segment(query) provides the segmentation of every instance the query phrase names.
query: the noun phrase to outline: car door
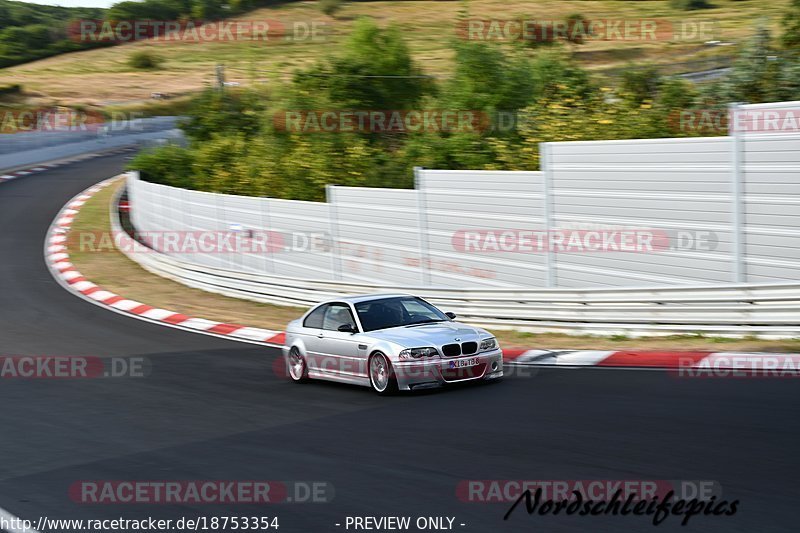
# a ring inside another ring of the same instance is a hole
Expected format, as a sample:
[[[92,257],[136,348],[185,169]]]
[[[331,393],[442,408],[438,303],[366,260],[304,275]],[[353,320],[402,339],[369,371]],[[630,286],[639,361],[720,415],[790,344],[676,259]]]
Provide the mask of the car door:
[[[345,378],[364,377],[365,373],[358,350],[360,333],[338,331],[341,326],[347,324],[356,329],[356,324],[350,305],[343,303],[331,303],[324,313],[321,333],[322,337],[322,349],[324,360],[319,361],[324,372]]]
[[[319,369],[325,357],[324,348],[324,337],[322,328],[324,316],[330,304],[323,304],[310,312],[304,319],[300,333],[303,339],[303,343],[306,349],[306,360],[309,370],[315,371]]]

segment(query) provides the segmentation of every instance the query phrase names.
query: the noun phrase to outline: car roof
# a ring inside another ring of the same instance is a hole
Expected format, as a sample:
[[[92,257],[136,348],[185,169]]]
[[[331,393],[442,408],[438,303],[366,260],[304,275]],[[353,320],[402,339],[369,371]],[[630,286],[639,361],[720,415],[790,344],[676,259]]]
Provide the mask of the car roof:
[[[377,294],[358,295],[336,298],[328,300],[322,303],[341,302],[345,302],[353,304],[374,300],[389,298],[404,297],[415,297],[414,295],[403,293],[375,293]]]

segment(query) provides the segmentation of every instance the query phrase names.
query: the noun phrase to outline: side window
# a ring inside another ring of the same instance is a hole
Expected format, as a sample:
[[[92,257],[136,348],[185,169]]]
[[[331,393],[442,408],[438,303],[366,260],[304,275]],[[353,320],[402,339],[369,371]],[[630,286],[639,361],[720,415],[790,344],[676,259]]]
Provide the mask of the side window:
[[[356,325],[351,312],[349,306],[342,304],[332,304],[327,308],[322,325],[322,329],[327,330],[337,331],[340,326],[347,324],[354,326]]]
[[[322,329],[324,315],[327,309],[331,307],[329,304],[327,305],[323,305],[317,308],[309,314],[303,322],[303,326],[307,328]]]

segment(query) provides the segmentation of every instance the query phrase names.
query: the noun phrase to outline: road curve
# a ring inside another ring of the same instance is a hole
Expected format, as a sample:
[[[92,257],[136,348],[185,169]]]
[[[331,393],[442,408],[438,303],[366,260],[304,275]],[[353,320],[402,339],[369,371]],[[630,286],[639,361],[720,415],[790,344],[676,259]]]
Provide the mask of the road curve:
[[[455,495],[459,481],[473,479],[588,480],[592,479],[715,480],[722,486],[726,500],[740,499],[739,513],[731,517],[695,517],[682,529],[677,518],[667,519],[658,531],[772,532],[796,530],[796,480],[800,478],[800,461],[797,457],[800,382],[793,379],[680,379],[661,372],[605,370],[543,370],[524,376],[512,376],[499,384],[388,398],[375,397],[368,389],[320,383],[293,385],[271,371],[278,351],[168,328],[111,313],[67,293],[51,277],[42,257],[44,235],[54,216],[71,196],[122,169],[124,156],[108,156],[79,163],[0,185],[0,355],[145,356],[151,371],[146,378],[67,380],[0,380],[0,507],[25,518],[125,518],[244,515],[279,516],[282,531],[343,531],[346,516],[456,516],[456,529],[473,532],[506,531],[644,531],[653,527],[648,517],[529,517],[520,512],[503,522],[507,504],[462,503]],[[191,505],[78,505],[69,498],[67,489],[78,480],[171,480],[175,479],[322,481],[336,488],[333,503],[271,505],[262,507]]]

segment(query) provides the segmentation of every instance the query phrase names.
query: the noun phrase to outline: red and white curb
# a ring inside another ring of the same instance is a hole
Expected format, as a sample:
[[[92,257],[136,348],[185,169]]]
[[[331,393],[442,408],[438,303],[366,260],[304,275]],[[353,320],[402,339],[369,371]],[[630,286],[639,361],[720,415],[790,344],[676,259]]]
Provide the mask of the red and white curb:
[[[13,180],[18,178],[23,177],[36,173],[51,169],[66,163],[66,162],[62,163],[52,163],[44,164],[29,168],[18,170],[0,175],[0,183]]]
[[[51,226],[47,236],[45,256],[51,272],[58,282],[68,290],[93,303],[122,314],[176,328],[253,343],[281,347],[284,343],[285,333],[191,317],[172,311],[153,307],[110,292],[86,279],[69,260],[68,237],[74,219],[86,202],[94,195],[110,185],[120,177],[115,177],[91,187],[75,197],[63,208]],[[775,371],[800,372],[800,354],[687,351],[628,351],[503,349],[506,364],[517,365],[570,368],[575,367],[625,368],[669,370],[691,369],[706,370],[735,370],[765,372]]]
[[[119,313],[177,328],[254,343],[275,346],[283,346],[285,336],[283,332],[274,331],[234,324],[222,323],[205,319],[191,317],[172,311],[153,307],[140,302],[128,299],[104,289],[85,278],[69,260],[68,237],[75,217],[88,200],[118,179],[115,177],[91,187],[75,197],[62,209],[51,226],[46,239],[45,258],[52,274],[61,285],[71,292],[91,302]]]
[[[711,371],[724,370],[750,372],[757,372],[761,374],[780,373],[800,373],[800,354],[771,353],[759,352],[753,353],[735,352],[687,351],[639,351],[633,350],[621,351],[581,350],[511,350],[504,350],[504,360],[508,364],[555,367],[581,367],[626,368]]]

